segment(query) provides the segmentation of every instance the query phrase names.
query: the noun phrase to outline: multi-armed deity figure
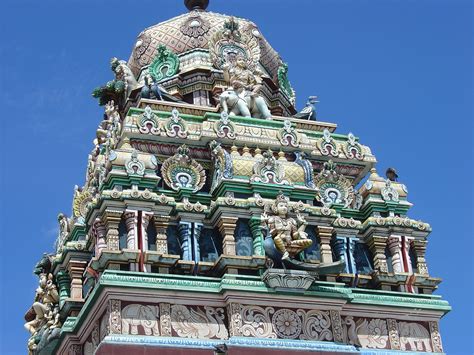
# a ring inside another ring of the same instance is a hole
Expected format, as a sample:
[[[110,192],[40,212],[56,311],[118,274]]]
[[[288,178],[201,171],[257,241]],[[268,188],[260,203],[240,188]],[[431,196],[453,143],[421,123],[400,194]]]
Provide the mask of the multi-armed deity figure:
[[[312,245],[312,240],[308,238],[305,230],[307,223],[303,216],[297,212],[296,215],[296,220],[288,216],[289,208],[289,202],[287,197],[280,193],[271,207],[271,211],[274,215],[268,216],[267,212],[262,213],[262,221],[268,229],[268,233],[272,236],[275,246],[278,251],[282,253],[282,260],[295,257],[298,253]]]
[[[247,117],[251,117],[267,119],[271,119],[271,114],[264,99],[259,93],[262,86],[262,72],[257,68],[251,70],[244,56],[240,54],[236,58],[235,63],[227,63],[223,65],[224,77],[226,81],[230,84],[230,87],[220,95],[220,103],[223,111],[232,115],[238,115]]]

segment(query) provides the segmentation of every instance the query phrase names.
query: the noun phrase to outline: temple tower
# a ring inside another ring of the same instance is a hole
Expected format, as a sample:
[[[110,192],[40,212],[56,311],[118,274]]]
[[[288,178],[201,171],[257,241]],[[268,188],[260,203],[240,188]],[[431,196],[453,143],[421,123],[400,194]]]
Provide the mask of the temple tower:
[[[288,79],[288,67],[251,20],[208,12],[206,0],[185,0],[189,12],[146,29],[139,34],[128,61],[111,58],[112,80],[92,92],[104,109],[87,162],[85,183],[74,188],[70,218],[61,212],[56,250],[45,253],[34,269],[40,280],[33,303],[25,315],[29,354],[255,354],[298,354],[305,352],[357,354],[443,352],[438,320],[451,309],[447,302],[432,294],[441,280],[430,275],[425,256],[431,225],[407,216],[411,205],[406,187],[391,168],[382,177],[375,168],[376,160],[369,147],[350,132],[334,133],[338,125],[317,119],[314,96],[299,113],[295,107],[295,93]]]

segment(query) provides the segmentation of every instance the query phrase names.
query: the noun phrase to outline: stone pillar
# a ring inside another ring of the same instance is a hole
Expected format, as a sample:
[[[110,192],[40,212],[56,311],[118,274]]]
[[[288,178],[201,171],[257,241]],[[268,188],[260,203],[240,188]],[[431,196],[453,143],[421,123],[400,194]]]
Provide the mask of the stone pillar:
[[[251,217],[251,218],[248,223],[253,237],[253,254],[256,255],[261,256],[265,255],[265,251],[263,245],[263,237],[261,219],[260,217]]]
[[[137,236],[137,216],[138,212],[136,211],[126,211],[125,215],[124,215],[127,231],[127,249],[131,249],[134,250],[138,249]]]
[[[385,254],[385,250],[387,241],[387,238],[374,236],[368,241],[368,245],[373,255],[374,261],[374,269],[384,273],[388,272],[387,262]]]
[[[416,257],[416,261],[417,265],[418,273],[424,275],[429,275],[425,257],[427,241],[425,240],[414,240],[413,243],[413,248],[415,249]]]
[[[397,273],[403,272],[402,258],[401,251],[401,239],[398,237],[390,237],[388,240],[388,244],[389,250],[392,256],[392,264],[394,272]]]
[[[160,312],[160,335],[166,337],[171,337],[172,335],[171,320],[171,312],[170,310],[171,308],[169,303],[161,303],[159,304]]]
[[[107,250],[119,250],[119,232],[118,230],[121,219],[123,212],[115,210],[106,210],[103,215],[103,218],[106,229],[106,234]]]
[[[180,242],[182,254],[182,259],[185,260],[192,260],[191,239],[191,232],[192,224],[189,222],[183,222],[181,221],[178,226],[178,237]]]
[[[234,234],[238,218],[236,217],[224,217],[222,215],[218,222],[218,227],[220,232],[223,239],[223,255],[236,255],[236,248]]]
[[[65,300],[70,297],[70,294],[71,280],[68,274],[65,270],[62,270],[58,272],[56,276],[56,280],[58,285],[59,297],[59,302],[61,308],[65,301]]]
[[[93,224],[93,234],[95,238],[95,256],[98,258],[103,250],[107,248],[107,245],[105,237],[106,237],[106,228],[103,222],[98,218],[97,217]]]
[[[434,321],[430,322],[429,321],[429,326],[430,330],[431,340],[433,347],[433,352],[441,353],[445,352],[443,350],[441,338],[439,330],[439,326],[438,322]]]
[[[156,238],[156,244],[157,252],[163,254],[167,254],[168,252],[167,235],[167,229],[169,225],[170,217],[168,216],[162,216],[154,215],[154,218],[153,218],[156,230],[157,235]]]
[[[330,244],[334,232],[334,228],[333,227],[321,226],[317,226],[317,234],[320,240],[320,244],[321,260],[322,263],[329,263],[333,262],[332,252]]]
[[[387,319],[387,323],[388,333],[390,344],[390,348],[393,350],[400,350],[400,341],[397,323],[395,319]]]
[[[82,293],[82,285],[83,287],[82,277],[87,263],[86,261],[70,260],[68,266],[68,271],[71,279],[70,296],[73,300],[83,300]]]

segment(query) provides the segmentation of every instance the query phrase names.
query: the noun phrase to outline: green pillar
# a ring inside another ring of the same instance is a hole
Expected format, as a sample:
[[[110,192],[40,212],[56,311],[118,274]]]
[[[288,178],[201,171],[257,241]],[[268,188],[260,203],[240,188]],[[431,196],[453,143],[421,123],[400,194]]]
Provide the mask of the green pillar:
[[[253,247],[254,255],[263,256],[265,255],[265,253],[263,245],[263,236],[261,226],[261,221],[260,217],[252,217],[249,221],[249,227],[250,227],[253,238]]]
[[[67,272],[65,271],[59,271],[56,277],[59,293],[59,299],[60,297],[59,304],[61,308],[65,301],[65,299],[69,298],[70,294],[70,286],[71,280]]]

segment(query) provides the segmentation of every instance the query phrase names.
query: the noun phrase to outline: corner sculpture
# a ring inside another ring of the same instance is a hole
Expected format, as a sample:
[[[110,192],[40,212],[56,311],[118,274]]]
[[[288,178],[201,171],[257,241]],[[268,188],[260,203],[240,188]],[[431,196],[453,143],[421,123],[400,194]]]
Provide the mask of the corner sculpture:
[[[36,291],[34,301],[30,309],[25,315],[25,323],[24,327],[28,330],[31,335],[28,341],[28,348],[29,354],[33,354],[36,350],[38,352],[43,348],[52,340],[59,336],[61,325],[59,318],[59,295],[51,270],[51,261],[49,255],[44,254],[41,260],[36,264],[34,272],[39,278],[39,285]]]

